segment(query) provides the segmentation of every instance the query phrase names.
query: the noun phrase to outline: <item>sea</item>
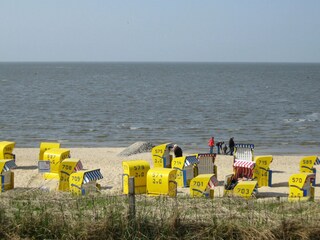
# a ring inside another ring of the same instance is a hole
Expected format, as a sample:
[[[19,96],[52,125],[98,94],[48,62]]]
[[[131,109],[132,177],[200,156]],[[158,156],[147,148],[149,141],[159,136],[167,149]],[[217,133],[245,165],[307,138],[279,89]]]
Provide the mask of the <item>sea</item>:
[[[296,155],[320,155],[320,64],[300,63],[161,63],[116,63],[67,63],[63,62],[47,63],[9,63],[1,62],[0,67],[0,141],[16,141],[16,147],[38,147],[41,141],[59,141],[63,147],[126,147],[138,141],[150,142],[156,145],[168,142],[177,143],[186,152],[209,152],[207,144],[210,137],[214,136],[216,141],[224,141],[227,145],[230,138],[234,137],[235,143],[254,144],[255,154]]]

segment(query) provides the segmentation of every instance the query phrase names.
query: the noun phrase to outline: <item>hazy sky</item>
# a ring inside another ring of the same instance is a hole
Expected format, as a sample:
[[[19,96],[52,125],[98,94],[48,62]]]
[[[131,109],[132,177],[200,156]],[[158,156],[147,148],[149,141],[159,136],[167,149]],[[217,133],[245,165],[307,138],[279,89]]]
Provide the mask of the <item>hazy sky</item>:
[[[0,61],[182,61],[239,62],[320,62],[320,0],[185,0],[50,0],[0,0]]]

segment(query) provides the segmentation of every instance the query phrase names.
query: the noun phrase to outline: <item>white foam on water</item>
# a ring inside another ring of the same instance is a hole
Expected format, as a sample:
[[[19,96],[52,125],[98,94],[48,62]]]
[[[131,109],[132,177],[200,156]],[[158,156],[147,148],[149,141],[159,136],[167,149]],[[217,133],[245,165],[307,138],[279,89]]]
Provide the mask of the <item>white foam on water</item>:
[[[317,112],[310,114],[309,114],[304,117],[306,118],[293,118],[283,119],[283,122],[286,123],[298,123],[311,122],[315,122],[319,120],[320,118],[320,113],[315,113]]]
[[[320,113],[315,112],[315,113],[310,114],[305,117],[307,117],[306,120],[308,121],[315,122],[313,121],[318,121],[320,118]]]

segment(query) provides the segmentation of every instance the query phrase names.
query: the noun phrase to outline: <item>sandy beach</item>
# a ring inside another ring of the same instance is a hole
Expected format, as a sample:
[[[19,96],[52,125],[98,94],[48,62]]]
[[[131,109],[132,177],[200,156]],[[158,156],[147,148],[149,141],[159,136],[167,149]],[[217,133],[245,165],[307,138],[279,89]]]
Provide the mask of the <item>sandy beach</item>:
[[[143,153],[125,157],[117,155],[125,148],[70,148],[71,157],[80,159],[85,169],[93,169],[100,168],[104,178],[98,182],[102,185],[102,192],[109,194],[121,194],[122,172],[123,174],[122,162],[130,160],[145,160],[149,162],[151,167],[153,167],[151,153]],[[37,165],[39,153],[39,148],[15,148],[14,151],[16,155],[16,163],[18,168],[14,170],[15,174],[15,188],[18,189],[32,190],[41,187],[44,183],[41,174],[38,173]],[[299,162],[303,155],[299,156],[273,156],[273,161],[270,166],[270,169],[273,170],[272,187],[265,187],[259,188],[259,196],[264,197],[286,197],[289,191],[288,184],[288,180],[291,174],[298,173],[299,169]],[[219,186],[215,191],[215,197],[221,197],[223,194],[223,182],[226,175],[232,173],[232,156],[217,155],[216,162],[218,169],[218,174]],[[316,182],[315,197],[320,197],[320,180],[318,176]],[[189,188],[178,188],[178,194],[189,194]],[[318,173],[320,171],[319,166],[317,166]]]

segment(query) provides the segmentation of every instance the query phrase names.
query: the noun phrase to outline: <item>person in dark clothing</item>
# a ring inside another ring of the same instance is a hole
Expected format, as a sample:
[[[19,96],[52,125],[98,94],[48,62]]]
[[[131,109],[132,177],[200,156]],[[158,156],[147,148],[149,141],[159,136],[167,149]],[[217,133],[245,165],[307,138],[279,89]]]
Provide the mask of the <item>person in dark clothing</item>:
[[[182,149],[176,144],[175,144],[173,148],[174,153],[175,157],[182,157],[183,155]]]
[[[234,137],[230,138],[229,143],[230,155],[232,156],[233,155],[235,143],[234,142],[234,138],[232,138]]]
[[[217,154],[221,154],[222,152],[222,145],[225,143],[223,142],[217,142],[216,144],[217,150]]]

